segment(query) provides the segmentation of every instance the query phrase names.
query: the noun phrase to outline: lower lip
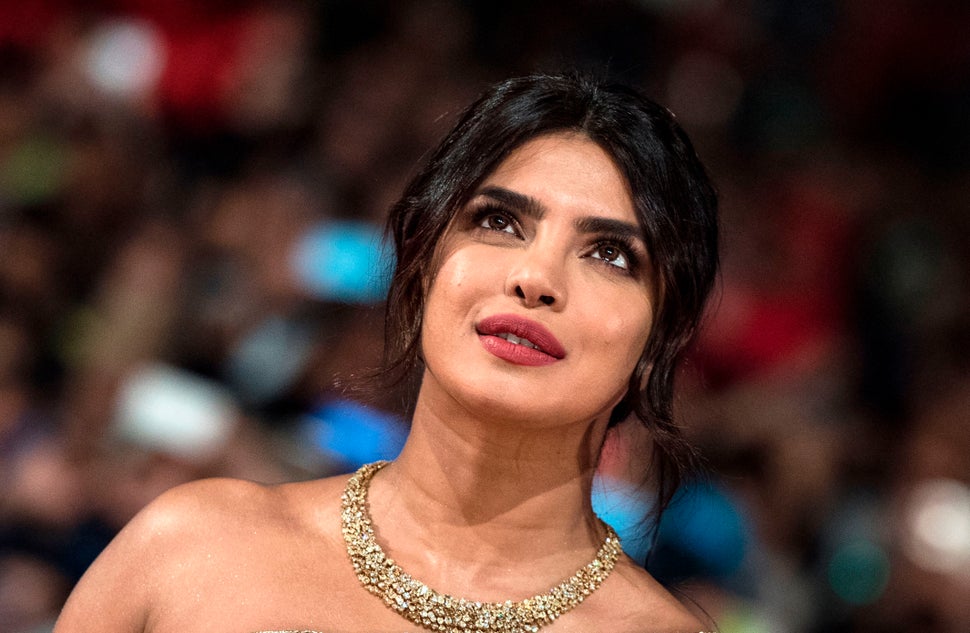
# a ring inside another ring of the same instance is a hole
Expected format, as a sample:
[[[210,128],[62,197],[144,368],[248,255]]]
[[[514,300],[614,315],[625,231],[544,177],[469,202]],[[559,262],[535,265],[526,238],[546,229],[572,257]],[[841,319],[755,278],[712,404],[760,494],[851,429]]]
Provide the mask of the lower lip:
[[[498,336],[486,335],[479,335],[480,341],[486,350],[497,357],[514,364],[528,366],[542,366],[551,364],[557,361],[558,359],[539,350],[522,345],[512,343]]]

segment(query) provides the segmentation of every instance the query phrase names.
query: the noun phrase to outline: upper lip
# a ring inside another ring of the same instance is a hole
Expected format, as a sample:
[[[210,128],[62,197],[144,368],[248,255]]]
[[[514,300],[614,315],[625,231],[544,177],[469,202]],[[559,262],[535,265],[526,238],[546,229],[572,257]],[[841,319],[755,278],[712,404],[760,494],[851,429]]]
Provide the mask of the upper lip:
[[[476,329],[479,334],[486,335],[496,335],[507,333],[529,341],[541,351],[558,359],[564,358],[566,354],[565,349],[555,336],[543,325],[529,319],[512,314],[499,314],[484,318],[477,324]]]

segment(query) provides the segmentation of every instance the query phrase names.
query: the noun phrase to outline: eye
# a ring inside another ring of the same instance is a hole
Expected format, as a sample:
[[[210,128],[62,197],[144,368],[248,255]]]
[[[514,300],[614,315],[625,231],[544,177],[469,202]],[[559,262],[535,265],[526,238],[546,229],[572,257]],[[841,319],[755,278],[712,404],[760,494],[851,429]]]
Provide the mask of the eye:
[[[484,214],[478,219],[478,226],[485,229],[517,235],[518,234],[515,227],[514,221],[507,213],[492,211]]]
[[[595,245],[590,253],[590,257],[602,260],[612,266],[626,270],[629,270],[631,265],[630,259],[622,247],[612,243],[607,242]]]

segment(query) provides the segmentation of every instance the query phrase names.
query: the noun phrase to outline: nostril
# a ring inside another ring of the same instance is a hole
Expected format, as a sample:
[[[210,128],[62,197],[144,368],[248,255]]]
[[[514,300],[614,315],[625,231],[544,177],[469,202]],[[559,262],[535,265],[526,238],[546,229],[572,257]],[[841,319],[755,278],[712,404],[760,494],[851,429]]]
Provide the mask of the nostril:
[[[541,304],[548,306],[554,305],[555,299],[553,295],[539,295],[537,298],[534,294],[528,296],[520,284],[514,287],[514,295],[528,304],[536,305]]]

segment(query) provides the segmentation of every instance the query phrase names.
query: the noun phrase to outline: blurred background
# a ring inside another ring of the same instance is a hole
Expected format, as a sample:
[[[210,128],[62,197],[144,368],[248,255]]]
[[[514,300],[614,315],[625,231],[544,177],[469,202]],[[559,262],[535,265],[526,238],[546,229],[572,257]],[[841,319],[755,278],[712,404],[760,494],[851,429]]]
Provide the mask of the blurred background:
[[[970,3],[954,0],[562,0],[525,3],[500,0],[148,1],[1,0],[0,5],[0,633],[47,632],[73,583],[126,520],[164,489],[201,476],[226,475],[271,482],[333,474],[398,450],[406,432],[403,392],[361,397],[342,387],[379,363],[388,259],[379,236],[384,215],[420,158],[449,127],[459,109],[494,80],[535,70],[592,69],[638,85],[677,114],[718,183],[723,211],[723,272],[707,327],[686,361],[677,406],[711,473],[690,485],[659,528],[649,568],[710,612],[724,633],[966,633],[970,626],[970,250]],[[650,498],[624,480],[623,457],[636,454],[636,437],[619,434],[604,459],[596,505],[612,522],[630,525]],[[629,536],[625,547],[643,559],[645,540]]]

